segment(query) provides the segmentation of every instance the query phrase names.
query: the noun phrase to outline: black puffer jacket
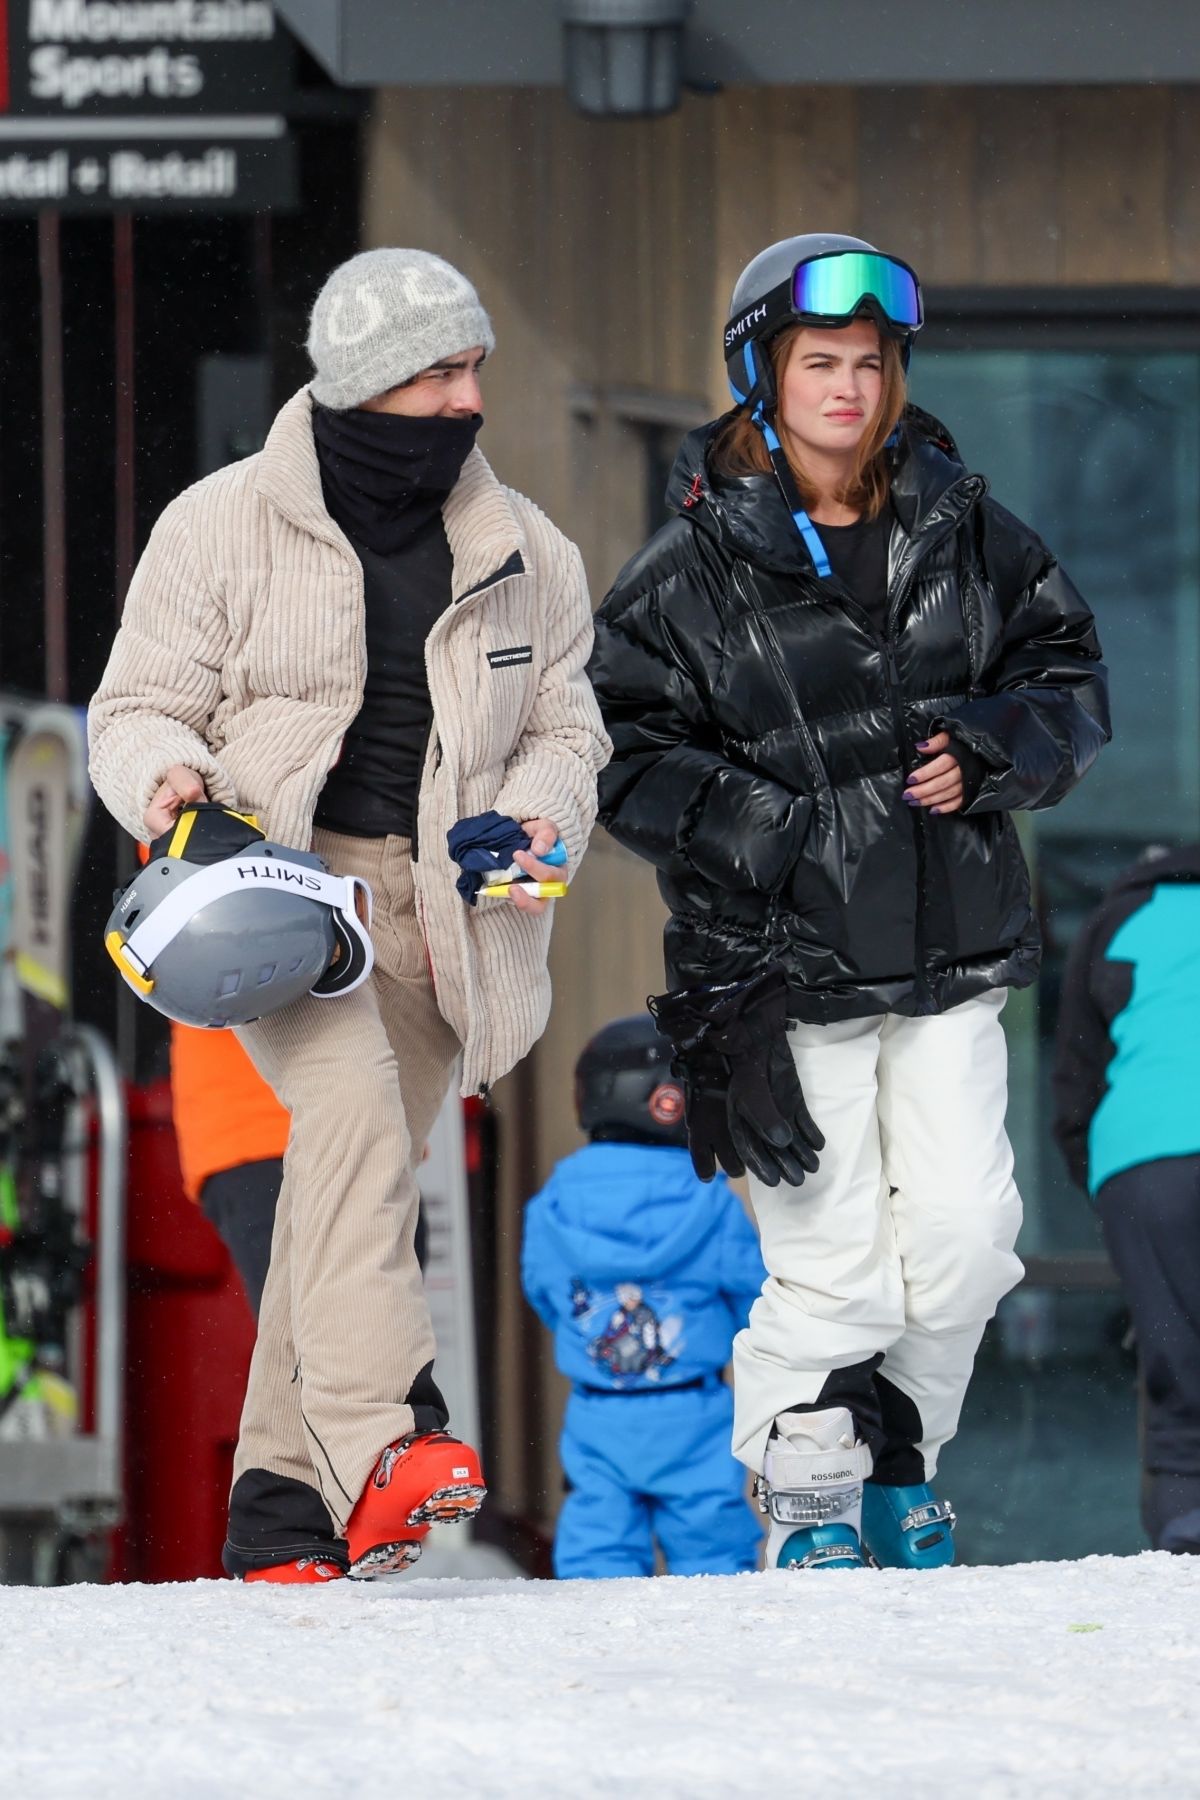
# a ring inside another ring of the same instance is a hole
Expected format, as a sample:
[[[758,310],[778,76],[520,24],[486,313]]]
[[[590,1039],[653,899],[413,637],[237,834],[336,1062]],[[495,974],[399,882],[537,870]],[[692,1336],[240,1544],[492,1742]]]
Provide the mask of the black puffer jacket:
[[[947,434],[928,416],[910,408],[895,455],[888,628],[882,639],[836,578],[819,579],[772,477],[713,478],[704,458],[713,425],[684,440],[667,496],[679,512],[624,569],[600,609],[590,672],[615,749],[600,782],[600,816],[616,839],[654,863],[671,916],[666,933],[667,979],[674,988],[730,980],[781,961],[793,988],[796,1016],[813,1023],[883,1012],[919,1014],[942,1010],[997,985],[1025,985],[1036,976],[1040,950],[1026,867],[1009,810],[1052,806],[1074,786],[1108,738],[1107,680],[1090,610],[1035,533],[987,497],[985,480],[965,471]],[[958,815],[927,817],[901,800],[917,742],[942,727],[968,749],[968,806]]]

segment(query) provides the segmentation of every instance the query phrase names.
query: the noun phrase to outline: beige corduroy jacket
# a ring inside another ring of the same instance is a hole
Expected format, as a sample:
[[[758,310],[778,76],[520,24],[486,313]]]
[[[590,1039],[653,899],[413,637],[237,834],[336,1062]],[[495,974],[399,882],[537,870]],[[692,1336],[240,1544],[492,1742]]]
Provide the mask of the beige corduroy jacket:
[[[170,765],[195,768],[212,799],[255,811],[271,840],[307,848],[317,796],[362,701],[366,668],[364,586],[360,561],[323,504],[307,388],[281,408],[262,452],[203,479],[165,508],[136,571],[109,662],[88,714],[92,780],[104,804],[133,836],[144,839],[143,813]],[[592,641],[591,611],[579,553],[531,502],[500,484],[479,450],[473,450],[443,511],[453,561],[452,604],[429,633],[425,656],[435,719],[418,799],[417,901],[442,1013],[464,1043],[463,1093],[489,1085],[521,1059],[544,1029],[551,997],[546,962],[553,908],[534,918],[501,901],[468,909],[454,888],[458,871],[446,852],[446,832],[459,819],[493,809],[519,819],[546,817],[558,824],[576,872],[595,818],[596,779],[611,750],[584,670]]]

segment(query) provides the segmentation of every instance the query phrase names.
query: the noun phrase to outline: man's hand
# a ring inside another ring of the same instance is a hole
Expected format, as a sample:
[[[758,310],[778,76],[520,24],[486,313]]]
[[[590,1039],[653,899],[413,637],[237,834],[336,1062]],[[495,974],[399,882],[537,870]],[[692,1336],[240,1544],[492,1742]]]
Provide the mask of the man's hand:
[[[202,781],[196,771],[181,765],[174,765],[168,769],[166,778],[156,791],[142,818],[151,842],[170,829],[184,804],[190,802],[203,802],[206,798],[206,792]]]
[[[952,740],[948,732],[941,732],[915,746],[927,760],[909,775],[903,796],[907,805],[926,808],[936,814],[952,813],[961,809],[964,799],[963,775],[960,763],[953,754],[948,753]]]
[[[531,841],[530,851],[516,851],[514,861],[531,879],[537,881],[560,881],[564,879],[564,867],[545,864],[537,859],[552,849],[560,834],[554,822],[543,818],[521,821],[522,828]],[[551,903],[547,900],[530,897],[515,882],[509,890],[509,901],[520,910],[536,915],[544,912]]]

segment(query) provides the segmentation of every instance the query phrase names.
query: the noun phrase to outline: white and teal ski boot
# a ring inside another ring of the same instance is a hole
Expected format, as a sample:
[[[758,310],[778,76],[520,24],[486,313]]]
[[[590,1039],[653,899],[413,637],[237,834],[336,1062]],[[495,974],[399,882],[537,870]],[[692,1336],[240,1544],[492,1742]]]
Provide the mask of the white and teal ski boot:
[[[755,1485],[759,1505],[770,1521],[764,1565],[769,1569],[809,1570],[864,1567],[866,1562],[860,1539],[863,1484],[873,1465],[868,1446],[857,1441],[853,1418],[845,1407],[809,1413],[791,1412],[778,1416],[764,1456],[763,1472]]]
[[[938,1498],[928,1484],[893,1486],[868,1482],[864,1489],[862,1509],[862,1537],[872,1559],[883,1568],[926,1569],[951,1565],[955,1560],[954,1526],[956,1516],[948,1503]]]

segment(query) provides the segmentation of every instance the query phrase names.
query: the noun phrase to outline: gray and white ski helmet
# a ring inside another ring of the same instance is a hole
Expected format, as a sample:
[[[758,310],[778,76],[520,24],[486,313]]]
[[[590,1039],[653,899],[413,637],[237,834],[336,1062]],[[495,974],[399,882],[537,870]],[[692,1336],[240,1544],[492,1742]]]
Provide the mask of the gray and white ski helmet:
[[[308,993],[328,999],[350,992],[368,978],[375,959],[370,937],[371,892],[358,877],[332,875],[321,858],[267,841],[255,818],[214,804],[183,807],[175,825],[152,845],[150,860],[117,896],[105,932],[105,944],[124,980],[139,997],[172,1020],[206,1029],[240,1025],[278,1010]]]
[[[847,323],[864,312],[874,318],[880,329],[901,340],[906,359],[914,336],[924,320],[919,280],[910,266],[856,237],[831,233],[808,233],[782,239],[761,251],[746,265],[734,286],[724,337],[724,351],[734,396],[741,401],[768,372],[762,352],[770,339],[791,322]]]

